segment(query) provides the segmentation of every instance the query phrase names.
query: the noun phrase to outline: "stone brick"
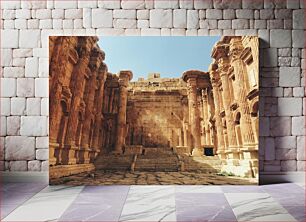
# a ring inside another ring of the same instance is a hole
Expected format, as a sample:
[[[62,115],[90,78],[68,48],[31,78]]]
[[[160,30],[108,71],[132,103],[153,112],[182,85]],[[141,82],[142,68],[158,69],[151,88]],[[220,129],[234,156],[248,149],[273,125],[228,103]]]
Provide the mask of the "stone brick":
[[[281,162],[281,171],[296,171],[297,169],[297,167],[296,160],[284,160],[282,161]]]
[[[259,45],[260,48],[267,48],[269,47],[269,43],[270,39],[269,30],[265,30],[262,29],[258,30],[258,35],[260,44]],[[263,56],[260,56],[260,58],[263,58]]]
[[[41,105],[41,99],[39,98],[28,98],[26,102],[26,111],[27,115],[31,115],[32,116],[36,115],[40,115],[41,111],[40,109]]]
[[[276,20],[268,20],[267,23],[267,28],[270,29],[283,29],[284,27],[284,21],[280,19]]]
[[[143,20],[149,19],[149,10],[137,10],[137,19],[140,20],[138,19]]]
[[[275,147],[278,149],[296,149],[296,136],[286,136],[282,137],[275,137]]]
[[[292,19],[285,19],[284,22],[284,29],[292,29]]]
[[[300,4],[299,6],[300,0],[288,0],[287,3],[287,8],[292,9],[299,9],[299,8]]]
[[[141,36],[160,36],[161,32],[161,31],[160,29],[148,28],[145,28],[141,29]]]
[[[300,67],[301,63],[301,61],[299,57],[292,57],[291,62],[291,66],[294,67]]]
[[[31,17],[31,11],[28,9],[18,9],[14,12],[16,12],[16,18],[23,19],[30,19]]]
[[[206,18],[209,19],[222,19],[222,10],[216,9],[207,9],[206,12]]]
[[[15,22],[15,29],[26,29],[27,27],[27,20],[25,19],[16,19]]]
[[[33,50],[31,49],[14,49],[13,52],[13,56],[14,58],[18,58],[31,57],[33,54]]]
[[[41,164],[41,171],[49,171],[49,162],[47,161],[42,161]]]
[[[304,161],[297,161],[297,171],[301,171],[305,172],[306,168],[306,162]]]
[[[83,15],[82,10],[83,9],[66,9],[65,12],[65,18],[68,19],[78,19],[82,18]]]
[[[144,0],[121,0],[121,7],[124,9],[144,9],[145,4]]]
[[[293,29],[305,29],[305,19],[304,10],[302,9],[298,10],[294,10],[293,13]]]
[[[1,30],[1,48],[17,48],[19,47],[18,40],[18,30],[11,30],[5,29],[7,30]]]
[[[304,30],[293,30],[292,33],[292,46],[296,48],[304,48],[305,44],[305,34]]]
[[[1,78],[1,82],[0,80],[1,86],[1,97],[11,97],[16,96],[16,79],[14,78]]]
[[[0,98],[0,103],[1,107],[0,105],[1,110],[0,108],[1,112],[1,116],[8,116],[10,115],[10,111],[11,103],[10,105],[11,100],[8,98]]]
[[[136,28],[136,19],[114,19],[114,28]]]
[[[148,28],[149,26],[149,20],[137,20],[137,28]]]
[[[187,30],[186,31],[186,36],[197,36],[197,29],[189,29]]]
[[[253,19],[254,17],[254,10],[248,9],[241,9],[239,10],[240,9],[236,10],[236,17],[239,19]]]
[[[3,9],[2,14],[2,19],[7,20],[11,19],[15,19],[16,17],[16,10],[13,10]]]
[[[5,28],[6,30],[9,29],[15,29],[15,24],[14,20],[4,20],[3,23],[4,30]]]
[[[153,28],[171,28],[172,26],[172,10],[154,9],[155,10],[150,10],[150,27]]]
[[[292,10],[288,9],[276,9],[275,12],[275,18],[278,19],[291,19],[292,15]]]
[[[161,36],[170,36],[171,34],[171,29],[167,28],[162,28],[161,31]]]
[[[46,136],[48,132],[48,121],[47,117],[43,116],[22,116],[21,119],[21,123],[20,134],[23,136]]]
[[[199,15],[197,10],[187,10],[187,28],[190,29],[195,29],[199,28]]]
[[[97,8],[97,1],[95,0],[88,0],[84,1],[78,1],[78,8]]]
[[[55,19],[64,19],[64,15],[65,13],[64,9],[53,9],[51,13],[52,13],[52,18]]]
[[[197,11],[199,15],[199,19],[201,20],[206,19],[206,10],[195,10]]]
[[[48,97],[49,93],[48,80],[48,78],[36,78],[35,81],[35,97]]]
[[[36,137],[36,148],[39,149],[48,149],[49,145],[49,137]]]
[[[302,115],[302,98],[279,98],[278,101],[278,115],[281,116],[298,116]]]
[[[306,140],[305,136],[298,136],[297,139],[297,160],[301,161],[302,159],[303,161],[306,160],[305,151],[305,138]]]
[[[291,47],[291,31],[289,30],[285,30],[277,29],[275,30],[271,30],[270,33],[270,43],[271,47],[282,48],[287,47]]]
[[[35,157],[35,141],[34,137],[16,136],[7,136],[5,139],[6,149],[5,156],[5,160],[33,160]]]
[[[186,30],[184,29],[171,29],[171,35],[174,36],[185,36],[186,34]]]
[[[132,19],[136,19],[136,10],[125,10],[119,9],[121,10],[117,9],[119,10],[115,9],[117,10],[113,10],[113,18],[123,18]]]
[[[99,8],[112,9],[119,9],[120,7],[120,1],[116,0],[98,0],[98,6]]]
[[[291,61],[291,57],[279,57],[278,60],[278,66],[283,67],[290,67]]]
[[[52,18],[51,14],[52,16],[52,11],[49,9],[39,9],[35,11],[35,18],[40,19],[50,19]]]
[[[25,77],[37,77],[38,75],[38,58],[34,57],[30,58],[26,58],[25,73]]]
[[[187,13],[186,9],[177,9],[173,10],[173,27],[176,28],[186,28],[187,26]]]
[[[27,171],[27,161],[11,161],[10,160],[9,165],[8,167],[10,171]]]
[[[36,159],[39,160],[48,160],[49,156],[49,150],[47,149],[40,149],[36,150]]]
[[[293,93],[292,88],[284,88],[284,97],[292,97],[293,95]]]
[[[212,0],[207,0],[203,1],[194,1],[194,8],[197,9],[206,9],[213,8],[213,5]]]
[[[300,136],[305,135],[305,118],[304,116],[301,116],[297,117],[292,117],[292,135],[295,135]]]
[[[33,9],[46,8],[47,6],[47,2],[43,1],[29,0],[27,1],[21,1],[21,8],[26,9]]]
[[[1,9],[19,9],[21,6],[20,1],[1,1]]]
[[[268,49],[264,49],[264,66],[267,67],[276,67],[277,65],[277,49],[275,48],[266,48]]]
[[[63,29],[68,29],[68,30],[71,29],[71,31],[74,27],[73,26],[73,20],[71,19],[66,19],[64,20],[63,21]],[[67,31],[67,30],[63,30],[66,31]]]
[[[125,35],[130,36],[140,36],[140,29],[135,28],[133,29],[125,29]]]
[[[193,9],[193,1],[187,0],[179,0],[179,7],[182,9]]]
[[[235,19],[236,18],[235,14],[235,10],[231,9],[224,9],[223,12],[223,19]]]
[[[54,1],[54,8],[69,9],[73,8],[77,8],[78,5],[77,4],[78,1],[67,1],[63,0],[65,1],[61,0],[63,1]]]
[[[301,70],[299,67],[280,67],[279,78],[279,86],[290,87],[300,86],[300,82]]]
[[[3,74],[4,77],[23,77],[24,75],[25,70],[24,69],[23,67],[4,67]]]
[[[34,95],[34,79],[32,78],[18,78],[17,81],[17,96],[22,97],[33,97]]]
[[[274,138],[265,138],[265,143],[264,147],[265,153],[265,160],[275,160],[275,149]]]
[[[241,0],[215,0],[213,2],[214,4],[214,8],[219,9],[236,9],[241,8]]]
[[[39,58],[38,74],[39,77],[48,77],[49,75],[49,59],[47,58]]]
[[[112,11],[111,10],[99,9],[93,9],[92,12],[92,26],[93,28],[97,28],[112,27],[113,23]]]
[[[245,9],[259,9],[263,8],[264,4],[263,5],[264,1],[262,0],[242,0],[242,8]]]
[[[7,118],[7,135],[11,136],[15,136],[19,135],[20,131],[20,117],[18,116],[10,116],[8,117]],[[3,124],[2,121],[1,124]]]
[[[90,9],[85,8],[84,10],[83,8],[83,27],[86,28],[91,28],[92,24],[91,20],[92,18],[92,10]],[[61,23],[61,20],[58,21]]]
[[[159,8],[162,9],[175,9],[179,8],[178,0],[157,0],[159,1],[154,1],[154,6],[157,10]]]
[[[11,99],[11,115],[24,115],[25,113],[25,109],[26,103],[25,98],[20,98],[16,97]]]
[[[33,48],[40,47],[40,30],[36,30],[32,29],[34,30],[20,30],[20,33],[19,46],[23,48]]]
[[[296,97],[304,97],[305,95],[305,91],[304,87],[297,87],[293,88],[293,96]]]
[[[34,160],[32,161],[28,161],[28,171],[40,171],[41,169],[41,162],[38,160]]]
[[[276,149],[276,159],[279,160],[295,160],[296,158],[297,152],[296,154],[296,149]]]
[[[231,21],[232,20],[219,20],[218,23],[218,29],[231,29],[232,26]]]
[[[0,160],[3,160],[3,154],[4,156],[3,151],[4,147],[3,138],[5,138],[1,136],[6,136],[7,134],[7,120],[6,120],[7,118],[1,114],[0,119],[0,137],[1,135],[0,140]],[[2,107],[1,108],[2,110]]]
[[[248,29],[249,27],[249,20],[243,19],[236,19],[232,20],[232,28],[235,29]]]
[[[96,31],[96,35],[108,36],[112,36],[116,35],[117,36],[124,35],[124,29],[120,28],[100,28],[102,29],[97,29]]]
[[[267,25],[267,24],[266,20],[255,20],[254,23],[254,28],[257,29],[266,29]]]
[[[260,12],[260,19],[265,19],[263,20],[272,19],[274,18],[274,11],[271,9],[261,9]]]
[[[271,136],[287,136],[291,135],[291,118],[289,117],[271,117],[270,120],[270,126],[271,132],[270,130]]]

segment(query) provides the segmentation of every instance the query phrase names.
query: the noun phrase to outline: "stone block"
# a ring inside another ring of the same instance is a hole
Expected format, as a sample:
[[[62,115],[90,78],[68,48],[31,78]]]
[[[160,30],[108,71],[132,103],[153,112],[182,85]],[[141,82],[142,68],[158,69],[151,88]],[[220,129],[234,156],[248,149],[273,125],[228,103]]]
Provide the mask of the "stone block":
[[[36,159],[39,160],[48,160],[49,156],[49,150],[47,149],[40,149],[36,150]]]
[[[305,29],[305,19],[304,10],[302,9],[298,10],[293,10],[293,29],[301,29],[301,30]]]
[[[26,102],[26,114],[32,116],[36,115],[40,115],[41,113],[41,99],[39,98],[28,98]]]
[[[49,77],[49,59],[47,58],[39,58],[38,74],[39,77]]]
[[[298,161],[294,160],[284,160],[282,161],[281,162],[281,171],[296,171],[297,169],[297,164],[296,162]]]
[[[287,47],[291,47],[291,32],[292,31],[288,30],[275,29],[270,31],[270,43],[271,47],[282,48]]]
[[[302,115],[302,98],[278,98],[278,115],[281,116],[298,116]]]
[[[64,9],[53,9],[51,13],[52,13],[52,18],[55,19],[64,19],[64,15],[65,13]]]
[[[121,0],[121,7],[124,9],[143,9],[145,8],[145,4],[144,0]]]
[[[4,67],[3,74],[4,77],[24,77],[24,75],[25,71],[23,67]]]
[[[53,25],[53,23],[52,19],[42,19],[44,20],[40,20],[39,23],[39,28],[42,29],[52,29]]]
[[[161,35],[161,31],[160,29],[152,28],[145,28],[141,29],[141,36],[159,36]]]
[[[18,9],[14,12],[16,12],[15,16],[17,17],[15,18],[24,19],[30,19],[31,17],[31,10],[27,9]]]
[[[162,28],[161,31],[161,36],[170,36],[171,34],[171,29],[167,28]]]
[[[303,30],[293,30],[292,33],[292,46],[295,48],[304,48],[305,46],[305,31]]]
[[[21,1],[1,1],[1,9],[20,9],[21,5]]]
[[[88,0],[84,1],[80,0],[82,1],[78,1],[78,8],[97,8],[97,1],[95,0]]]
[[[232,28],[235,29],[248,29],[249,27],[249,20],[245,19],[236,19],[232,20]]]
[[[43,116],[22,116],[21,119],[21,123],[20,134],[23,136],[46,136],[48,132],[48,121],[47,117]]]
[[[1,107],[0,105],[1,116],[9,116],[10,114],[11,100],[8,98],[0,98],[0,103]]]
[[[2,14],[2,19],[7,20],[15,19],[16,17],[16,10],[3,9]]]
[[[231,29],[232,25],[231,20],[219,20],[218,23],[218,29]]]
[[[284,136],[282,137],[275,137],[275,145],[276,149],[296,149],[296,143],[297,145],[296,141],[296,139],[297,141],[296,136]]]
[[[267,24],[266,20],[255,20],[254,24],[254,28],[257,29],[266,29],[267,25]]]
[[[203,29],[217,29],[217,20],[200,20],[200,28]]]
[[[15,22],[15,29],[26,29],[27,27],[27,20],[25,19],[16,19]]]
[[[154,6],[157,10],[159,8],[162,9],[175,9],[179,8],[179,5],[178,0],[157,0],[159,1],[154,1]]]
[[[63,20],[63,29],[68,29],[63,31],[66,31],[70,29],[72,30],[74,28],[73,24],[73,20],[71,19],[67,19]]]
[[[186,30],[184,29],[171,29],[171,36],[185,36],[186,34]]]
[[[187,26],[187,13],[186,9],[177,9],[173,10],[173,27],[176,28],[186,28]]]
[[[248,9],[240,9],[236,10],[236,15],[237,19],[253,19],[254,17],[254,10]]]
[[[35,159],[35,141],[34,137],[16,136],[7,136],[5,139],[6,149],[5,156],[5,160],[31,160]]]
[[[48,149],[49,145],[49,137],[36,137],[36,148],[39,149]]]
[[[292,88],[284,88],[284,97],[292,97],[293,95],[293,93]]]
[[[208,9],[213,8],[213,5],[212,0],[206,0],[204,1],[200,0],[202,1],[194,1],[194,8],[197,9]]]
[[[66,9],[65,12],[65,18],[68,19],[81,19],[83,15],[82,9]]]
[[[291,57],[279,57],[278,60],[278,66],[283,67],[290,67],[291,61]]]
[[[95,28],[99,28],[112,27],[113,25],[113,15],[111,10],[101,9],[93,9],[92,12],[92,27]]]
[[[209,19],[222,19],[222,10],[216,9],[207,9],[206,12],[206,18]]]
[[[149,26],[149,20],[137,20],[137,28],[148,28]]]
[[[300,86],[301,69],[298,67],[280,67],[279,80],[279,85],[285,87],[293,87]]]
[[[54,1],[54,8],[68,9],[77,8],[78,4],[78,1],[74,1],[58,0],[59,1]]]
[[[35,9],[46,8],[47,6],[47,2],[43,1],[29,0],[27,1],[21,1],[21,8],[26,9]]]
[[[274,138],[265,138],[264,150],[265,152],[265,160],[275,160],[275,149]]]
[[[296,158],[296,149],[276,149],[276,159],[279,160],[295,160]]]
[[[149,19],[149,10],[137,10],[137,19],[140,20],[144,20]]]
[[[136,19],[114,19],[113,24],[114,24],[114,28],[127,28],[131,29],[132,28],[136,28]]]
[[[117,10],[113,10],[113,18],[119,18],[132,19],[136,19],[136,10],[125,10],[119,9],[121,10],[117,9],[119,10],[115,9]],[[145,11],[144,9],[143,11]]]
[[[153,28],[171,28],[172,26],[172,10],[154,9],[155,10],[150,10],[150,27]]]
[[[263,8],[264,4],[264,1],[262,0],[242,0],[242,8],[245,9],[259,9]]]
[[[83,27],[86,28],[91,28],[92,26],[92,10],[90,9],[84,8],[83,11]],[[61,20],[58,21],[61,23]]]
[[[292,17],[292,10],[288,9],[276,9],[275,12],[275,18],[278,19],[291,19]]]
[[[26,21],[28,22],[27,25],[28,29],[38,29],[39,27],[39,20],[37,19],[30,19]]]
[[[40,47],[40,30],[36,30],[32,29],[34,30],[20,30],[20,34],[19,45],[21,48],[36,48]]]
[[[8,167],[10,171],[27,171],[27,161],[11,161],[10,160],[9,165]]]
[[[197,30],[195,29],[190,29],[186,30],[186,36],[197,36]]]
[[[269,46],[270,36],[269,38],[270,34],[269,36],[269,30],[261,29],[259,31],[258,29],[259,44],[260,42],[259,47],[262,48],[268,48]],[[260,56],[260,58],[263,58],[263,56]]]
[[[41,162],[38,160],[31,160],[33,161],[28,161],[28,171],[41,171]]]
[[[22,97],[33,97],[34,95],[34,78],[18,78],[17,81],[17,96]]]
[[[296,97],[304,97],[305,95],[305,91],[304,87],[294,87],[293,90],[293,96]]]
[[[38,75],[38,59],[37,57],[34,57],[30,58],[26,58],[25,71],[25,77],[37,77]]]
[[[301,61],[299,57],[292,57],[291,62],[291,66],[294,67],[300,67],[301,63]]]
[[[297,139],[297,160],[300,161],[304,161],[306,160],[305,156],[306,158],[305,153],[305,138],[306,140],[305,136],[298,136]]]
[[[288,1],[287,2],[287,8],[290,9],[299,9],[300,4],[300,0],[290,0]]]
[[[1,78],[1,82],[0,80],[1,86],[1,97],[11,97],[16,96],[16,79],[14,78]]]
[[[14,58],[18,58],[31,57],[33,54],[33,49],[14,49],[13,52],[13,56]]]
[[[15,97],[11,99],[11,115],[25,115],[25,112],[26,102],[25,98],[24,98]]]
[[[241,8],[241,0],[215,0],[213,2],[214,4],[214,8],[219,9],[236,9]]]
[[[297,117],[292,117],[292,135],[295,135],[300,136],[305,135],[305,116],[299,116]]]
[[[109,36],[119,36],[124,35],[124,29],[120,28],[100,28],[102,29],[97,29],[96,31],[96,35]]]
[[[269,136],[270,134],[270,127],[269,118],[267,117],[262,117],[258,120],[260,121],[259,125],[260,129],[259,132],[260,136]]]
[[[1,55],[1,61],[0,59],[1,64],[0,65],[3,66],[11,66],[12,64],[12,58],[13,56],[12,49],[0,49],[1,53],[0,51]]]
[[[35,81],[35,97],[48,97],[49,93],[48,78],[36,78]]]
[[[199,14],[197,10],[187,10],[187,28],[190,29],[198,29],[199,27]]]
[[[10,30],[15,29],[15,24],[14,20],[5,20],[1,23],[3,23],[3,28],[6,30]]]
[[[35,18],[40,19],[51,19],[52,17],[52,11],[49,9],[39,9],[35,11]]]
[[[1,48],[18,48],[19,46],[18,41],[18,37],[19,35],[18,30],[7,29],[5,30],[1,30]]]
[[[3,140],[4,137],[2,137],[7,135],[7,117],[6,117],[2,115],[1,114],[0,121],[0,137],[1,135],[0,140],[0,160],[3,160],[2,156],[3,154],[4,145]],[[2,107],[1,108],[2,110]]]
[[[99,8],[110,9],[119,9],[120,7],[120,1],[116,0],[98,0],[98,6]]]
[[[49,171],[49,162],[47,161],[42,161],[41,164],[41,171],[45,171],[43,172]]]
[[[297,161],[297,171],[301,171],[305,172],[306,168],[306,162],[304,161]]]
[[[187,0],[179,0],[179,7],[182,9],[193,9],[193,1]]]
[[[277,48],[266,48],[268,49],[264,49],[264,67],[277,67]]]
[[[20,134],[20,117],[18,116],[11,116],[7,117],[7,135],[10,136],[16,136]],[[3,124],[3,122],[0,123]]]
[[[271,117],[270,120],[270,132],[271,136],[287,136],[291,135],[291,118],[289,117]]]

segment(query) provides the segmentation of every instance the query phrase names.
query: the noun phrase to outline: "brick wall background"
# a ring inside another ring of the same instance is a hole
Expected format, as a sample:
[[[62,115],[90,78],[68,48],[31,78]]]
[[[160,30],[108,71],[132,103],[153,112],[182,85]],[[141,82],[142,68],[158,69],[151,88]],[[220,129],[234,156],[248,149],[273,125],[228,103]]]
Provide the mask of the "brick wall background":
[[[13,0],[9,1],[1,1],[1,135],[0,166],[1,170],[20,171],[48,171],[48,35],[155,35],[159,36],[180,35],[192,36],[215,35],[257,35],[261,38],[260,43],[260,76],[261,80],[260,117],[260,170],[269,172],[292,171],[305,171],[305,89],[304,85],[305,61],[304,38],[305,34],[304,13],[304,0],[298,0],[155,0],[138,0],[72,1],[68,0],[62,1],[53,0],[47,1]]]

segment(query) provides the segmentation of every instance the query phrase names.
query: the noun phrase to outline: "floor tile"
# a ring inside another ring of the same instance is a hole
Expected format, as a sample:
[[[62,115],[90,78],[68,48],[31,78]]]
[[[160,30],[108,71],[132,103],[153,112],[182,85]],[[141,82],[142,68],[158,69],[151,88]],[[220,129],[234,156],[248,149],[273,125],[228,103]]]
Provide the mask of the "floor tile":
[[[16,209],[6,217],[5,217],[3,221],[49,221],[56,220],[60,217],[73,201],[81,191],[83,188],[83,186],[74,187],[64,186],[48,186],[40,192],[35,195]]]
[[[299,206],[305,206],[305,193],[285,193],[287,194],[281,193],[270,193],[274,200],[278,202],[282,205]]]
[[[242,186],[228,185],[221,186],[221,188],[224,193],[259,193],[264,192],[261,188],[260,186],[254,186],[250,185]]]
[[[283,206],[296,220],[300,222],[304,222],[306,221],[305,212],[305,205],[302,205],[298,206]]]
[[[216,186],[206,185],[208,186],[202,185],[178,185],[180,186],[175,186],[175,192],[178,193],[222,193],[220,186]]]
[[[202,221],[228,221],[232,222],[237,220],[225,197],[223,193],[176,193],[176,211],[177,221]]]
[[[131,186],[125,205],[124,205],[120,219],[120,221],[165,221],[169,222],[176,221],[175,210],[175,190],[174,186],[143,186]]]
[[[225,195],[238,221],[285,221],[287,222],[292,221],[296,221],[288,212],[267,193],[225,193]]]
[[[306,191],[301,187],[296,184],[292,183],[280,183],[282,184],[278,184],[262,185],[261,187],[263,190],[264,191],[268,193],[302,193]]]

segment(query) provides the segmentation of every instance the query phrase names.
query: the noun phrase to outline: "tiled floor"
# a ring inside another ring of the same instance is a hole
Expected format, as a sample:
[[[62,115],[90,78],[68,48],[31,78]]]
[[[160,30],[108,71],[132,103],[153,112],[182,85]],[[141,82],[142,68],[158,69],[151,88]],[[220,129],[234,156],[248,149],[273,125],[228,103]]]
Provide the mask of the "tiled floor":
[[[193,221],[230,221],[305,221],[305,185],[290,183],[283,184],[256,186],[139,186],[49,186],[37,183],[8,183],[1,186],[1,220],[6,221],[107,221],[170,221],[182,221],[186,222]]]

